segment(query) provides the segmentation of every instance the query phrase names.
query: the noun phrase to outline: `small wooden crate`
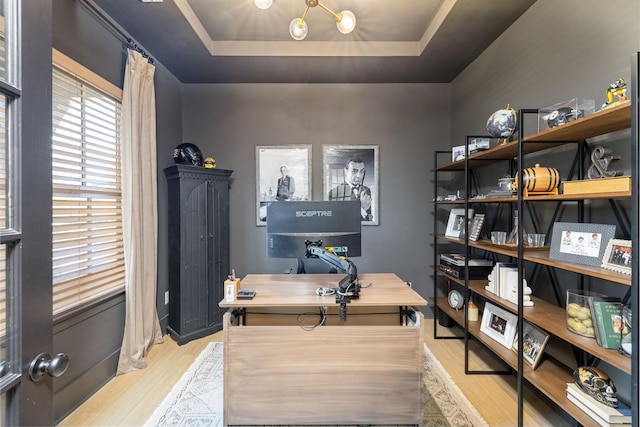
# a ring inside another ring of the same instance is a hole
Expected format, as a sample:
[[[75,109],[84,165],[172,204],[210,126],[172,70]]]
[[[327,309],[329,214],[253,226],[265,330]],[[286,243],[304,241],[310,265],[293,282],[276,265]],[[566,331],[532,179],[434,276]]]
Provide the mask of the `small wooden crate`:
[[[596,193],[606,193],[631,192],[631,176],[620,176],[618,177],[603,178],[572,181],[567,181],[563,183],[563,194],[569,194],[574,195]]]

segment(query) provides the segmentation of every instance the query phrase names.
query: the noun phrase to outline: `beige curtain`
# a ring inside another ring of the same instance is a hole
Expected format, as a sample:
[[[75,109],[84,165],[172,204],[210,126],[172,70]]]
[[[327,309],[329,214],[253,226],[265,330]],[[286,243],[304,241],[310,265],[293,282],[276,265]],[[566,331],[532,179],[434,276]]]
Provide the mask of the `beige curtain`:
[[[137,51],[129,50],[124,81],[122,108],[122,120],[121,139],[123,218],[126,288],[126,310],[124,335],[119,359],[117,375],[146,367],[146,356],[153,344],[162,342],[162,336],[156,308],[157,280],[157,209],[156,122],[154,78],[155,67]]]

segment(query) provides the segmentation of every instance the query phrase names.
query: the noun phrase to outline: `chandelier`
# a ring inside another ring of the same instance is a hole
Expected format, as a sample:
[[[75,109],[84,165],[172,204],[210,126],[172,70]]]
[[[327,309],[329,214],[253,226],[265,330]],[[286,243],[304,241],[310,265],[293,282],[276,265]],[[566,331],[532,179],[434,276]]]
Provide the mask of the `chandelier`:
[[[308,27],[305,19],[310,8],[319,6],[330,14],[335,18],[337,29],[343,34],[348,34],[352,32],[355,27],[356,21],[355,15],[350,10],[345,10],[339,13],[336,13],[324,5],[318,0],[305,0],[306,8],[301,18],[294,18],[289,25],[289,32],[292,38],[296,40],[302,40],[308,35]],[[273,0],[254,0],[255,5],[261,9],[268,9],[273,4]]]

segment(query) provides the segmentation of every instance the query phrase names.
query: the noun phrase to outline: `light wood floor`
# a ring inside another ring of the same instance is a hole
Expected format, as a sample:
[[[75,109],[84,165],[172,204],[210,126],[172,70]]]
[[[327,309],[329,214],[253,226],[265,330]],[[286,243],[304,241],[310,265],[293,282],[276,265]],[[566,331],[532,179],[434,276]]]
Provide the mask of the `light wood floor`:
[[[63,426],[142,426],[175,384],[209,342],[222,340],[222,331],[210,336],[179,346],[167,336],[162,344],[155,346],[150,352],[146,369],[119,376],[113,379],[58,425]],[[433,320],[427,319],[425,323],[425,341],[431,350],[448,372],[461,390],[490,426],[517,426],[517,397],[515,391],[515,377],[498,375],[464,375],[464,340],[443,339],[433,340]],[[524,426],[567,426],[568,424],[531,393],[527,391],[524,409]],[[470,369],[477,369],[491,367],[484,362],[491,359],[487,354],[476,348],[470,347]],[[438,326],[438,336],[451,334],[451,330]],[[494,363],[493,367],[500,367]]]

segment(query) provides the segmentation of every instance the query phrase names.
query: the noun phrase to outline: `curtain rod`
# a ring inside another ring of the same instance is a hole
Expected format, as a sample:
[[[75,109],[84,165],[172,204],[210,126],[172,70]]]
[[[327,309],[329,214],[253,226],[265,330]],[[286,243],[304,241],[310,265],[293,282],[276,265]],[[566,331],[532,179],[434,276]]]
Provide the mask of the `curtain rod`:
[[[126,47],[140,53],[152,64],[156,61],[141,47],[134,41],[132,37],[128,34],[116,23],[100,8],[91,0],[79,0],[80,4],[82,5],[108,29],[122,41],[126,43]]]

